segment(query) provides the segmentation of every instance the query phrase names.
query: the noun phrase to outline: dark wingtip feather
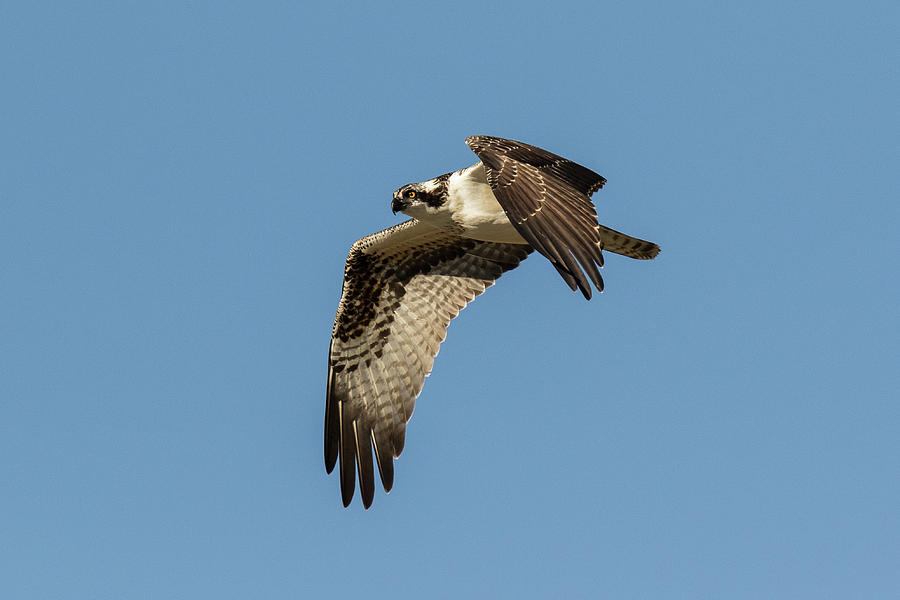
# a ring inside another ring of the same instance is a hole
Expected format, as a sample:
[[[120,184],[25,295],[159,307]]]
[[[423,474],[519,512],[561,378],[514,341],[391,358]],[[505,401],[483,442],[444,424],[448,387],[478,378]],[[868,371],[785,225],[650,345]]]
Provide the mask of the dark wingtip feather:
[[[336,435],[332,430],[331,421],[333,420],[329,418],[328,409],[326,411],[324,445],[324,458],[326,473],[330,474],[334,470],[337,460],[339,452],[339,431]]]
[[[340,439],[339,424],[336,418],[331,413],[335,409],[326,407],[324,446],[324,460],[327,474],[330,474],[334,469],[338,458]]]
[[[339,460],[342,498],[344,507],[348,507],[352,500],[354,494],[355,484],[355,439],[352,433],[352,424],[346,422],[345,408],[342,402],[338,401],[338,407],[340,414],[340,434],[341,444]]]
[[[590,196],[597,191],[603,187],[607,181],[607,179],[601,176],[597,175],[597,179],[588,187],[587,191],[587,195]]]
[[[399,457],[403,450],[405,445],[406,424],[402,424],[401,426],[394,428],[391,434],[391,443],[393,450],[393,457]]]
[[[391,492],[394,481],[393,457],[389,457],[383,462],[378,462],[379,472],[384,489],[387,494]]]
[[[338,404],[333,392],[334,373],[331,358],[331,347],[329,350],[329,360],[328,373],[326,383],[326,399],[324,429],[324,457],[326,472],[330,474],[334,468],[339,454],[340,434],[339,411]]]
[[[372,442],[374,449],[376,462],[378,467],[379,473],[385,492],[390,492],[394,481],[393,457],[390,451],[385,449],[389,448],[389,439],[382,438],[386,442],[384,446],[378,443],[378,436],[373,430],[372,435]]]
[[[360,490],[364,508],[368,509],[372,504],[374,497],[375,484],[374,479],[374,470],[372,462],[372,453],[370,439],[370,435],[367,427],[360,425],[359,421],[354,421],[353,426],[356,443],[356,452],[359,475]]]

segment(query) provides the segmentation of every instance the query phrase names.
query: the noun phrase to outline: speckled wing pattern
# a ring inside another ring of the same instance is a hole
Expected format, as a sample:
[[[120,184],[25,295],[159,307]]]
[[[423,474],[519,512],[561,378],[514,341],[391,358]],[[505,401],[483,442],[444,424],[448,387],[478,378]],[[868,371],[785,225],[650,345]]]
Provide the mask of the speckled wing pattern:
[[[608,250],[634,258],[647,259],[657,256],[659,249],[656,244],[628,236],[600,225],[590,196],[605,184],[606,179],[589,169],[540,148],[516,141],[487,136],[470,136],[465,142],[484,164],[488,182],[495,196],[519,234],[540,253],[548,258],[572,290],[580,290],[586,298],[592,297],[589,279],[600,292],[604,287],[599,270],[603,265],[602,249]]]
[[[348,506],[354,494],[356,472],[358,467],[361,496],[366,509],[372,504],[375,487],[373,453],[385,492],[393,487],[393,459],[399,456],[404,446],[406,426],[451,319],[504,272],[516,267],[533,250],[525,245],[476,241],[411,220],[356,241],[347,257],[342,294],[331,340],[326,397],[324,452],[326,468],[329,474],[339,462],[343,505]]]

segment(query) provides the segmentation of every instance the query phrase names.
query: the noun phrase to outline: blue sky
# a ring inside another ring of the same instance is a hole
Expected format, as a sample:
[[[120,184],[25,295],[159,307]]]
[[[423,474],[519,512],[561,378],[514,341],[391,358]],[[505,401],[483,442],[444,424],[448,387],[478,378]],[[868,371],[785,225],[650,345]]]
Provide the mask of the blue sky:
[[[333,3],[32,3],[0,8],[0,458],[0,595],[9,598],[248,598],[346,597],[803,598],[890,597],[900,592],[900,452],[898,275],[898,64],[896,3],[769,2],[457,3],[452,5]],[[595,197],[602,223],[660,243],[664,252],[652,263],[608,256],[605,293],[589,302],[569,291],[548,262],[534,255],[455,320],[415,410],[392,494],[377,493],[372,510],[341,508],[337,477],[324,475],[321,441],[327,347],[347,249],[358,238],[399,221],[389,210],[392,190],[475,162],[462,140],[475,133],[518,138],[585,163],[610,181]]]

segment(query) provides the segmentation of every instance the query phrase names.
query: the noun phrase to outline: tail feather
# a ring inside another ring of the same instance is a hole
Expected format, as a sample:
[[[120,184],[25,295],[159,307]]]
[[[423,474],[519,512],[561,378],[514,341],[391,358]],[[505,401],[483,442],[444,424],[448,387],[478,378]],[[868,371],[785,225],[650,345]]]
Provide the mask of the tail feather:
[[[639,239],[600,225],[599,231],[603,249],[615,253],[632,258],[639,259],[651,259],[655,257],[659,254],[660,250],[659,246],[655,243]]]

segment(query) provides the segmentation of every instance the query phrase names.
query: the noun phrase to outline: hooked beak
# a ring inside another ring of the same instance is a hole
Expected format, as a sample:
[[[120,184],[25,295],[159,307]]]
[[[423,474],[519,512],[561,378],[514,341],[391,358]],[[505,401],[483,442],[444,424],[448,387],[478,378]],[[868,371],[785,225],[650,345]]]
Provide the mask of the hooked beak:
[[[392,205],[391,203],[392,212],[395,214],[404,210],[409,207],[410,204],[403,199],[399,194],[400,193],[395,192],[393,198]]]

